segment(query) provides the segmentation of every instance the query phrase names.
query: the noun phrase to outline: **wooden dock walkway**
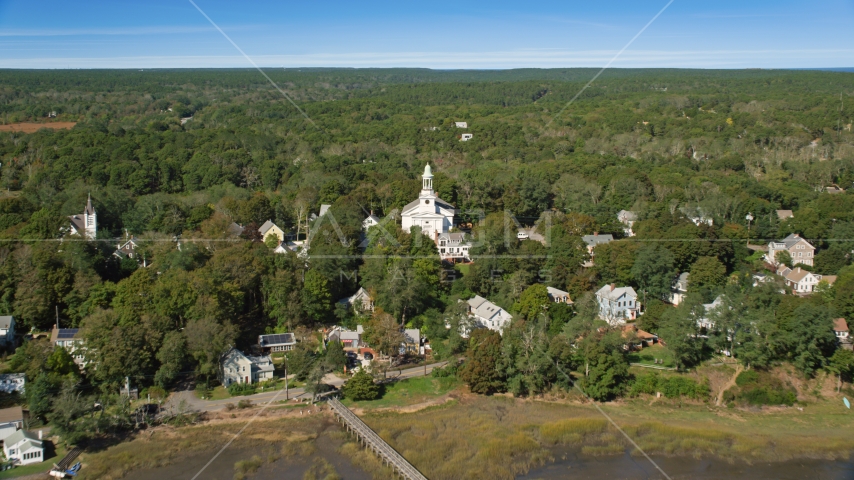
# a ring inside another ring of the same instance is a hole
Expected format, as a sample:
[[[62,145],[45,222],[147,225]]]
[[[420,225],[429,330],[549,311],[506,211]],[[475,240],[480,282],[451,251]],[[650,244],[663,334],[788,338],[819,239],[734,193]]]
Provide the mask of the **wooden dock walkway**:
[[[336,415],[337,419],[343,423],[348,430],[356,435],[360,442],[370,449],[377,455],[399,475],[407,480],[427,480],[427,478],[369,427],[356,415],[335,398],[330,397],[328,403]]]

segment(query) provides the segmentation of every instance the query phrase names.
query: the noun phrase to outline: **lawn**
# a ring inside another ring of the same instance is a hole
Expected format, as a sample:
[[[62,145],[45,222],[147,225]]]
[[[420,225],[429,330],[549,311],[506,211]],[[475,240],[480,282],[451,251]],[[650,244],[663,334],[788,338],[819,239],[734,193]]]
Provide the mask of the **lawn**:
[[[433,398],[446,394],[460,386],[460,381],[454,377],[440,378],[428,377],[413,378],[385,385],[383,394],[381,398],[373,401],[363,401],[355,402],[345,398],[343,402],[346,406],[367,409],[384,408],[411,405],[424,402]]]
[[[39,463],[16,467],[10,470],[0,471],[0,479],[12,478],[42,473],[46,473],[51,467],[65,456],[67,452],[66,448],[59,444],[58,446],[45,449],[46,460]]]
[[[195,391],[195,397],[206,400],[225,400],[223,399],[233,398],[225,387],[221,386],[219,386],[206,390],[198,387]],[[278,381],[274,387],[267,386],[262,389],[260,386],[256,388],[254,392],[246,395],[262,393],[271,391],[282,390],[285,388],[285,382],[283,381]],[[289,382],[289,389],[300,388],[305,387],[305,382],[301,382],[291,379]],[[245,395],[237,395],[240,396],[247,396]]]
[[[642,350],[637,352],[633,352],[628,355],[628,360],[632,363],[648,364],[649,365],[669,367],[676,367],[676,365],[672,352],[666,347],[660,344],[656,344],[650,347],[647,347]],[[653,361],[659,360],[657,364]]]

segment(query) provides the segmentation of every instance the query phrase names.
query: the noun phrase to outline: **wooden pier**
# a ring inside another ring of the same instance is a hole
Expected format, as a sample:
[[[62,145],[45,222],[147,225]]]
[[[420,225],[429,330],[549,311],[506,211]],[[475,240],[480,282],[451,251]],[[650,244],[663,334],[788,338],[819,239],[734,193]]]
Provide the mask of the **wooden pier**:
[[[403,478],[410,480],[427,480],[427,478],[369,427],[356,415],[335,398],[329,398],[328,403],[339,421],[346,427],[348,431],[353,433],[365,447],[371,450],[378,456],[399,475]]]

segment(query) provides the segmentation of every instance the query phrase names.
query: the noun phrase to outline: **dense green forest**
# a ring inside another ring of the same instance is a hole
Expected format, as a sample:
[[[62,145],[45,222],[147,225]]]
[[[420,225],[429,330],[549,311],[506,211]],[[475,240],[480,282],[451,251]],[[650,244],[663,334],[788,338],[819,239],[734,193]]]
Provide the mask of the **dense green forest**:
[[[184,370],[213,376],[219,353],[229,345],[248,346],[260,333],[357,321],[335,302],[363,286],[372,292],[382,315],[422,329],[432,339],[448,338],[447,353],[466,348],[444,325],[461,317],[456,299],[482,294],[537,326],[540,281],[569,291],[581,306],[586,294],[609,282],[631,285],[649,295],[642,327],[683,336],[694,310],[664,309],[661,300],[677,273],[691,271],[695,306],[727,291],[767,327],[739,334],[756,336],[746,354],[756,366],[789,358],[807,374],[826,365],[834,350],[820,329],[833,317],[854,315],[854,133],[851,128],[854,73],[795,71],[610,70],[567,107],[567,103],[596,72],[589,69],[478,71],[304,69],[268,71],[306,113],[309,121],[254,70],[0,71],[0,119],[4,125],[20,122],[78,122],[69,130],[42,129],[34,133],[0,131],[0,314],[14,314],[22,331],[50,329],[58,316],[63,326],[82,326],[98,368],[91,373],[95,382],[114,387],[127,375],[143,383],[169,384]],[[441,263],[431,239],[387,224],[388,235],[372,234],[365,258],[359,247],[363,219],[371,211],[386,216],[418,197],[421,171],[428,162],[433,167],[438,195],[454,205],[482,241],[473,264],[457,271]],[[486,390],[539,391],[558,380],[554,358],[580,365],[555,338],[570,338],[594,320],[588,308],[572,313],[556,306],[537,333],[544,348],[535,352],[521,348],[527,327],[521,320],[502,340],[509,362]],[[808,298],[777,295],[752,287],[749,274],[763,267],[746,243],[760,244],[796,232],[818,247],[815,272],[840,277],[832,289]],[[251,232],[268,219],[294,235],[323,204],[331,204],[336,223],[318,221],[308,259],[276,253]],[[99,218],[98,242],[59,237],[68,215],[80,214],[90,193]],[[553,228],[549,243],[504,241],[505,211],[527,226],[547,217]],[[119,238],[131,233],[140,240],[145,266],[112,256]],[[619,241],[597,248],[595,268],[581,267],[589,259],[579,236],[596,232],[614,234]],[[616,215],[622,209],[637,211],[636,236],[626,240]],[[585,354],[608,369],[613,341],[600,341]],[[686,366],[726,335],[708,344],[675,346]],[[713,219],[713,226],[697,226],[687,218],[698,213]],[[382,341],[383,318],[374,318],[373,339]],[[817,339],[805,353],[796,344],[810,334]],[[228,234],[232,221],[247,227],[239,238]],[[777,209],[793,209],[795,217],[780,222]],[[848,191],[831,195],[825,188],[836,185]],[[467,130],[454,129],[454,121],[468,121]],[[475,135],[461,143],[462,131]]]

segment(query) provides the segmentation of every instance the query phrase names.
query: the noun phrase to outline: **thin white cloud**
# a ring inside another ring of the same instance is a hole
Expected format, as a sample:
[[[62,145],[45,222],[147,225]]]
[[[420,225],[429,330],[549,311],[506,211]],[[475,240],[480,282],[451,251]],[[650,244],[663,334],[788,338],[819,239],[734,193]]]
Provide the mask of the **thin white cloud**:
[[[98,36],[151,35],[197,33],[217,31],[212,27],[207,25],[201,26],[185,26],[178,25],[174,26],[119,27],[99,28],[86,28],[24,29],[6,29],[0,28],[0,37],[44,37],[67,36]],[[242,26],[228,26],[228,31],[247,30],[253,30],[259,28],[259,26],[240,25]]]
[[[482,52],[396,52],[319,53],[298,55],[253,55],[253,60],[263,68],[297,67],[419,67],[443,69],[468,69],[603,67],[613,56],[614,50],[588,51],[573,51],[548,49]],[[787,49],[783,50],[705,50],[661,51],[651,50],[626,52],[612,67],[617,68],[744,68],[748,67],[767,68],[831,67],[854,65],[854,49]],[[80,57],[70,58],[0,58],[0,68],[237,68],[250,66],[243,57],[237,55],[219,56],[181,56]]]

